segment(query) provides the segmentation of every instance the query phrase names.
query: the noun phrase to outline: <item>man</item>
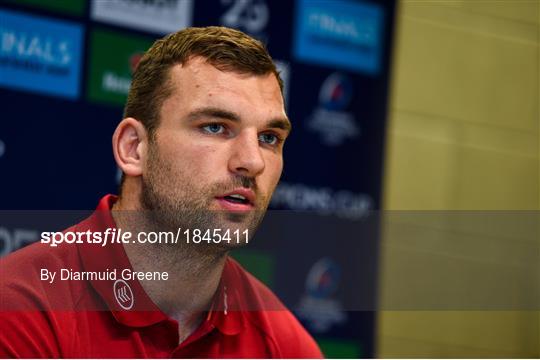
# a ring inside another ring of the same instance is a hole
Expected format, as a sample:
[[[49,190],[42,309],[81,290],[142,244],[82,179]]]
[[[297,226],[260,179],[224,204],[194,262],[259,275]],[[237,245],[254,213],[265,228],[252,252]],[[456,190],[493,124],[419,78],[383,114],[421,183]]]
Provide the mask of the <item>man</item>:
[[[16,252],[1,261],[2,312],[0,316],[0,357],[235,357],[322,357],[319,348],[294,317],[269,290],[228,256],[229,251],[248,242],[262,218],[281,174],[283,143],[291,128],[285,113],[279,75],[270,57],[261,43],[236,30],[218,27],[185,29],[157,41],[142,58],[134,74],[124,116],[113,136],[113,150],[116,162],[124,174],[119,198],[110,195],[103,198],[92,216],[63,233],[86,234],[84,240],[53,247],[43,241]],[[97,245],[88,241],[89,233],[112,234],[112,229],[137,234],[165,231],[181,234],[181,241],[174,243],[152,243],[136,240]]]

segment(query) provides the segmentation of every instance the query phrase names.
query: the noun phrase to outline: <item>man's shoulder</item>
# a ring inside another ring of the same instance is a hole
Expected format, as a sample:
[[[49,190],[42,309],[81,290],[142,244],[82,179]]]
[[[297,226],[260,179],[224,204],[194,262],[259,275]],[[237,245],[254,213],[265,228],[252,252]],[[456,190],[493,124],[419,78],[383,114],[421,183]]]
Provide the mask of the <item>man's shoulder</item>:
[[[77,255],[76,250],[65,247],[52,249],[47,245],[38,242],[27,246],[8,255],[0,260],[0,289],[1,299],[0,326],[3,330],[0,335],[0,357],[61,357],[55,342],[58,327],[67,328],[69,317],[66,312],[58,312],[50,311],[70,308],[77,301],[76,294],[81,292],[74,290],[66,282],[58,281],[53,284],[41,280],[41,273],[42,269],[52,270],[70,266],[74,261]]]
[[[227,265],[229,272],[233,272],[237,280],[235,285],[238,296],[241,302],[238,306],[243,310],[248,321],[267,337],[272,343],[275,350],[280,357],[297,358],[321,358],[322,355],[318,346],[311,336],[295,317],[270,289],[233,259],[229,258]]]

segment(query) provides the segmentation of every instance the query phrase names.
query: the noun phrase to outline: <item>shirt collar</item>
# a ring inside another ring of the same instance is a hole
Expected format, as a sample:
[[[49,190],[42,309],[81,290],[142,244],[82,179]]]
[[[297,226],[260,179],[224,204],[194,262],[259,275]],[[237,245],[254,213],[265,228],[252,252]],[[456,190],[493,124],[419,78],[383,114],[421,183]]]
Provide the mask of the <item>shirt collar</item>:
[[[133,270],[126,254],[123,245],[118,243],[108,243],[104,246],[85,242],[80,247],[80,254],[85,271],[106,272],[116,270],[117,279],[104,280],[90,279],[90,283],[107,304],[116,320],[128,326],[139,327],[152,325],[167,318],[149,298],[138,280],[121,280],[121,272],[125,269]],[[109,210],[117,199],[115,195],[107,195],[101,199],[94,213],[83,223],[85,227],[94,232],[105,232],[107,228],[115,229],[116,225]]]
[[[85,271],[96,271],[100,272],[117,270],[117,280],[103,280],[93,279],[89,280],[92,286],[103,299],[118,322],[131,327],[145,327],[169,319],[153,302],[146,293],[138,280],[119,280],[121,271],[125,269],[133,270],[122,244],[117,243],[105,245],[86,243],[80,244],[79,251]],[[238,302],[239,296],[236,285],[238,280],[231,268],[230,259],[227,259],[224,268],[221,280],[210,310],[206,317],[205,322],[215,327],[225,335],[237,335],[244,327],[245,322],[243,312],[239,311]],[[117,198],[113,195],[106,195],[100,201],[94,213],[79,225],[86,230],[103,232],[108,228],[115,229],[116,225],[110,211]]]
[[[234,276],[230,259],[227,259],[224,268],[220,284],[211,308],[207,315],[206,320],[215,326],[221,332],[226,335],[235,335],[241,332],[245,325],[244,313],[241,310],[240,304],[238,300],[240,299],[236,285],[238,281]]]

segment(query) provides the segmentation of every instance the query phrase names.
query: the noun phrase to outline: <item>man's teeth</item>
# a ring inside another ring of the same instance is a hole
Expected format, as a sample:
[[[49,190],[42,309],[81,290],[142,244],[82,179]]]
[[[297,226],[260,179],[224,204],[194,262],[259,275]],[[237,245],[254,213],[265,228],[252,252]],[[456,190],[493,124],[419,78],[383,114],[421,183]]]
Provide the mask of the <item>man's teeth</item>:
[[[248,203],[248,201],[244,196],[237,194],[231,194],[233,195],[228,195],[224,197],[230,201],[240,203]]]
[[[228,196],[230,197],[242,200],[246,200],[246,198],[244,196],[236,194],[233,194]]]

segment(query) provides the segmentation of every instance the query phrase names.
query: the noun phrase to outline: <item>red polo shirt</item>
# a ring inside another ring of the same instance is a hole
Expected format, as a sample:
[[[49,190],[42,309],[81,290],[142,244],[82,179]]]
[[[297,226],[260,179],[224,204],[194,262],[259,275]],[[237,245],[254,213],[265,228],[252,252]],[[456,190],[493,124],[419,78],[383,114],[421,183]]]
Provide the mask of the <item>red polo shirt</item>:
[[[322,358],[318,346],[296,319],[279,301],[273,293],[232,259],[227,260],[212,308],[201,324],[189,337],[179,344],[178,323],[159,310],[147,295],[138,280],[119,281],[110,279],[100,280],[59,280],[59,274],[53,284],[40,279],[42,268],[60,273],[60,269],[70,269],[75,272],[84,271],[104,271],[108,269],[132,269],[122,244],[109,244],[103,247],[95,244],[63,244],[52,249],[48,244],[35,243],[0,260],[0,357],[51,358],[146,358],[186,357],[196,358]],[[109,210],[116,198],[110,195],[101,200],[95,213],[87,219],[67,230],[72,231],[103,231],[116,227]]]

